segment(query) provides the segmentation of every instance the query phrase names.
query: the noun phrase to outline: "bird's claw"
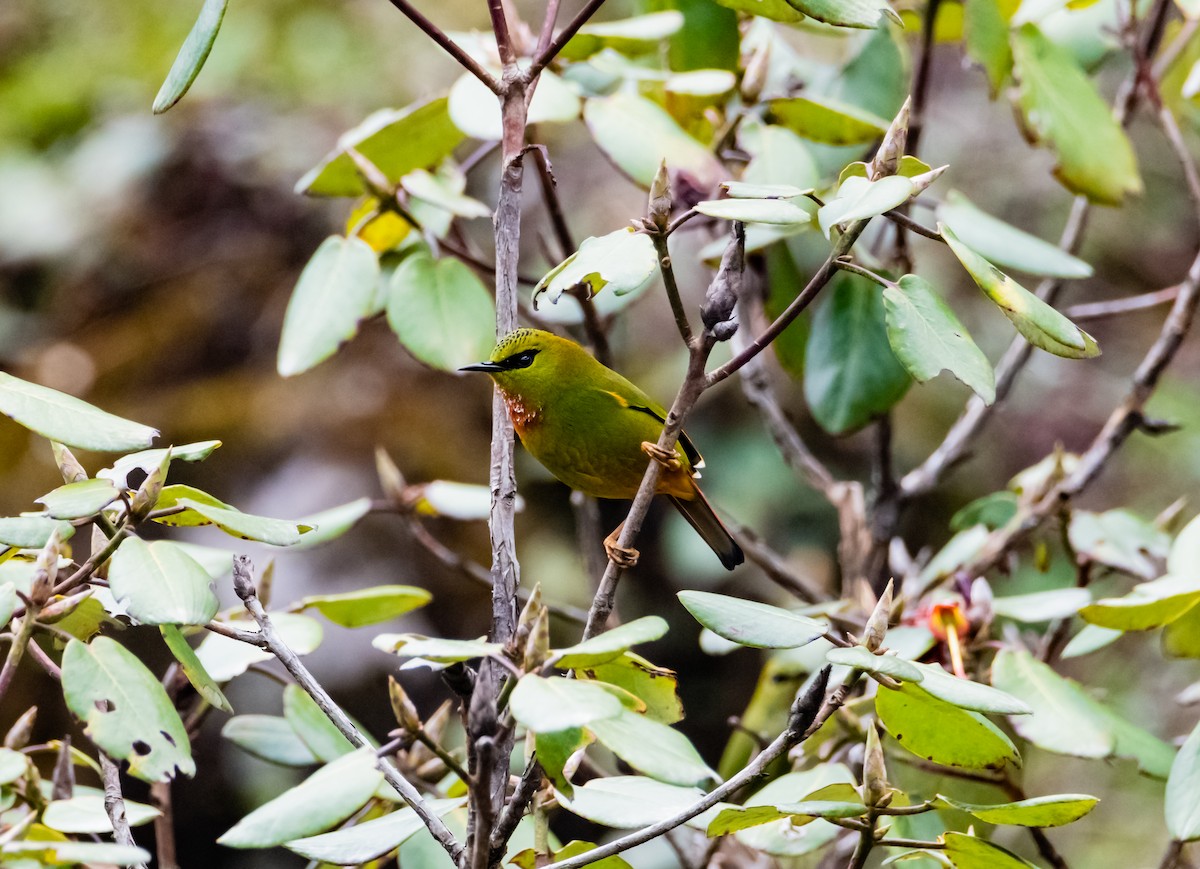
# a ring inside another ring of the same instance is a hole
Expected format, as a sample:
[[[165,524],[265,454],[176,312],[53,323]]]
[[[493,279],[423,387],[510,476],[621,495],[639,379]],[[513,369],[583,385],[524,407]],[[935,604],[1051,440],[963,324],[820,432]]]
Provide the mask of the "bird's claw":
[[[669,471],[677,471],[683,466],[675,453],[661,448],[657,444],[645,441],[641,443],[642,451]]]
[[[614,564],[623,569],[629,569],[635,566],[638,562],[640,554],[637,549],[630,547],[621,547],[614,542],[606,541],[604,543],[607,556]]]

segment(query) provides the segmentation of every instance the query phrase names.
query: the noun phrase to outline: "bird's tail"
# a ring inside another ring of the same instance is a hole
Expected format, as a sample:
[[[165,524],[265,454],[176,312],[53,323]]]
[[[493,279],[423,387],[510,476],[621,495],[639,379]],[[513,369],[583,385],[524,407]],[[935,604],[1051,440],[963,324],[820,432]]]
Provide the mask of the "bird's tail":
[[[693,484],[694,497],[689,499],[669,495],[670,500],[718,557],[725,569],[732,570],[744,561],[744,553],[715,513],[712,507],[699,488]]]

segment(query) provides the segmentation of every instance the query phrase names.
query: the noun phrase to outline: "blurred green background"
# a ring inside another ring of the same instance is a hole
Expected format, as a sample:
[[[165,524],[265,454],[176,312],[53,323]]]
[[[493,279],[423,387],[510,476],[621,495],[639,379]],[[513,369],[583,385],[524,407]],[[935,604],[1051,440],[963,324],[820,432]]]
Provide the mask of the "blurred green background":
[[[384,0],[234,0],[204,72],[182,103],[163,117],[151,116],[149,106],[201,4],[156,0],[12,0],[0,6],[0,368],[162,429],[161,444],[220,438],[226,445],[202,465],[173,468],[173,474],[249,511],[291,518],[377,492],[372,450],[384,446],[409,478],[487,482],[488,384],[432,371],[409,358],[383,323],[373,322],[336,358],[290,381],[273,367],[284,308],[299,271],[322,238],[345,223],[349,203],[298,198],[292,184],[333,146],[338,134],[374,110],[445,92],[459,71]],[[1069,450],[1085,446],[1120,395],[1165,312],[1158,309],[1091,325],[1105,355],[1080,363],[1036,354],[1016,392],[945,487],[910,508],[903,528],[912,550],[945,542],[949,514],[1063,443]],[[1005,101],[990,102],[985,80],[948,44],[937,49],[922,159],[951,167],[943,186],[961,188],[981,207],[1048,238],[1056,238],[1071,198],[1050,176],[1052,158],[1022,141]],[[643,562],[621,588],[621,615],[664,614],[675,630],[645,654],[680,673],[689,733],[713,762],[727,733],[725,719],[743,706],[760,663],[748,650],[710,660],[696,646],[697,627],[674,601],[679,588],[706,588],[770,598],[778,595],[753,567],[728,577],[675,516],[656,510],[642,542]],[[790,475],[733,381],[705,397],[689,428],[708,460],[706,491],[712,500],[822,582],[832,582],[836,524],[828,505]],[[1197,230],[1173,160],[1153,127],[1138,121],[1132,128],[1147,191],[1123,210],[1096,210],[1081,255],[1096,267],[1096,278],[1069,285],[1064,304],[1135,294],[1175,282],[1195,250]],[[487,631],[487,594],[434,562],[388,516],[374,516],[332,546],[295,556],[250,547],[259,566],[275,558],[277,599],[384,583],[416,583],[434,591],[435,604],[404,621],[404,628],[464,638]],[[1029,750],[1025,775],[1030,793],[1056,788],[1105,796],[1093,817],[1053,836],[1083,866],[1150,866],[1164,840],[1157,785],[1137,778],[1131,764],[1068,760]],[[1192,340],[1167,375],[1150,411],[1185,428],[1159,440],[1136,435],[1084,499],[1093,510],[1126,504],[1151,517],[1200,482],[1200,350]],[[216,739],[220,718],[213,715],[198,746],[201,776],[176,785],[179,850],[187,866],[299,866],[291,854],[230,852],[211,841],[293,774],[252,760]],[[523,455],[517,472],[527,507],[517,523],[525,583],[540,581],[554,600],[586,606],[591,581],[582,572],[566,490]],[[645,194],[609,166],[579,123],[537,131],[550,150],[575,238],[614,230],[642,212]],[[1172,693],[1198,676],[1191,661],[1162,666],[1154,643],[1131,637],[1077,665],[1130,716],[1163,736],[1184,731],[1193,716],[1170,703]],[[370,649],[370,635],[327,625],[327,642],[309,662],[319,679],[378,735],[392,726],[383,684],[396,659]],[[685,365],[664,298],[652,291],[612,329],[616,366],[665,403],[672,397]],[[911,390],[895,416],[897,465],[907,471],[936,445],[969,393],[946,377]],[[0,515],[15,515],[61,481],[45,442],[6,422],[0,425]],[[917,238],[913,251],[920,269],[944,290],[985,351],[995,360],[1013,332],[940,249]],[[781,395],[815,450],[839,475],[866,480],[869,435],[830,440],[807,418],[798,385],[779,375]],[[522,272],[539,275],[547,266],[548,223],[530,183]],[[690,256],[711,237],[684,232],[674,254],[689,307],[694,310],[708,277]],[[438,520],[430,528],[459,551],[487,563],[487,527]],[[273,683],[249,674],[230,690],[238,712],[279,711]],[[423,5],[447,29],[486,28],[485,5],[461,2]],[[26,671],[0,714],[0,730],[51,690]],[[43,702],[38,733],[48,739],[68,727],[62,708]],[[494,202],[495,159],[472,175],[470,194]],[[425,713],[444,693],[433,677],[411,683]],[[160,644],[133,631],[133,646],[165,664]],[[602,17],[629,15],[638,4],[610,0]],[[621,505],[604,506],[605,532],[623,516]],[[218,532],[200,529],[194,539],[221,545]],[[486,220],[471,229],[487,245]],[[105,459],[82,457],[93,473]]]

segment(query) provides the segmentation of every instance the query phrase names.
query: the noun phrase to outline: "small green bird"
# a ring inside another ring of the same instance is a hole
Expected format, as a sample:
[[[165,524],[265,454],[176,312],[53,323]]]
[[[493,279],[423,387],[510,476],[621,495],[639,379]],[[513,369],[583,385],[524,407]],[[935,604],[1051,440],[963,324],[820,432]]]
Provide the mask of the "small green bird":
[[[681,435],[673,455],[662,455],[657,446],[667,412],[627,379],[603,365],[574,342],[541,330],[517,329],[500,340],[487,361],[459,369],[490,374],[503,397],[515,429],[526,449],[563,483],[592,497],[614,499],[634,499],[644,474],[648,455],[664,465],[655,493],[666,495],[730,571],[745,560],[742,551],[713,511],[695,481],[702,459],[686,435]],[[603,542],[611,558],[625,566],[636,562],[637,550],[623,550],[615,544],[620,526]]]

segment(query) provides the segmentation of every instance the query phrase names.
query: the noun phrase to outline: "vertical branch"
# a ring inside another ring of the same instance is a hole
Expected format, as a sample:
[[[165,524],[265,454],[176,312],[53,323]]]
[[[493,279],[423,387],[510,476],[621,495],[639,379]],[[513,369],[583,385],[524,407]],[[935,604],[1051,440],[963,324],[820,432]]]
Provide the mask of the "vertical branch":
[[[118,766],[101,750],[98,755],[101,768],[104,788],[104,806],[114,831],[114,837],[117,844],[134,847],[135,843],[126,814],[125,804],[121,788]],[[145,869],[144,864],[136,864],[133,869]]]
[[[175,837],[173,823],[173,806],[170,782],[157,782],[151,785],[150,793],[152,803],[161,813],[154,821],[154,827],[156,843],[157,869],[180,869],[176,853]]]

